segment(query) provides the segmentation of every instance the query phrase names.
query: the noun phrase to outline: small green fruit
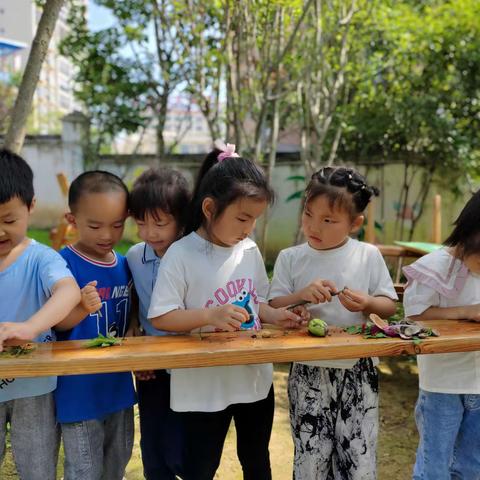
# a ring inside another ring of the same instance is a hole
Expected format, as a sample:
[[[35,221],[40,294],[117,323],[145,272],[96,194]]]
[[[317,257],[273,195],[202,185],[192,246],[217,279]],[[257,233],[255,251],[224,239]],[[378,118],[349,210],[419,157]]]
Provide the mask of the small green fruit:
[[[328,326],[326,322],[318,318],[315,318],[310,320],[308,326],[308,330],[312,335],[321,337],[325,337],[328,331]]]

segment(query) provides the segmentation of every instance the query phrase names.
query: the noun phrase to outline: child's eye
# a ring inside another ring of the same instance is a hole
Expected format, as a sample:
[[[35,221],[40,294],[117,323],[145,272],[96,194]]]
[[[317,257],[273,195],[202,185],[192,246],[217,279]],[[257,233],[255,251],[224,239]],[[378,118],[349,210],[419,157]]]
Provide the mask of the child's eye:
[[[94,230],[98,230],[100,228],[97,226],[89,226],[89,228]]]
[[[4,221],[5,224],[12,224],[16,222],[16,220],[7,220],[9,221]]]
[[[248,220],[246,219],[242,219],[244,218],[237,217],[237,220],[241,222],[245,222]]]
[[[122,228],[123,227],[123,223],[121,224],[116,224],[115,223],[114,228]]]

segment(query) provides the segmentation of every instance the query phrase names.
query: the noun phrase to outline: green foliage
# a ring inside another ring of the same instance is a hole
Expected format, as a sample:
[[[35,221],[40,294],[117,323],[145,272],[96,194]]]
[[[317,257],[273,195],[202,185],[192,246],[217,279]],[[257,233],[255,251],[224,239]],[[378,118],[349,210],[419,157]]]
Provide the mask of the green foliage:
[[[432,1],[425,2],[401,2],[381,1],[372,12],[372,28],[369,41],[363,44],[364,55],[369,59],[364,71],[352,71],[352,101],[345,107],[346,125],[341,150],[342,154],[362,157],[402,158],[407,161],[431,164],[438,171],[448,174],[448,188],[455,188],[459,177],[468,172],[475,174],[479,171],[480,83],[480,4],[477,0]]]

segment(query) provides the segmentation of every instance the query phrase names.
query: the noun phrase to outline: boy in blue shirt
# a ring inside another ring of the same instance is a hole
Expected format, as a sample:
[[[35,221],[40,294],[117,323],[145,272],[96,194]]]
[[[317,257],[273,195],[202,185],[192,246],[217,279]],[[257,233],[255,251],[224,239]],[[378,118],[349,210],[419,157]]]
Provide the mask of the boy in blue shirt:
[[[52,340],[51,327],[58,325],[80,300],[80,292],[64,261],[57,252],[26,237],[28,221],[34,205],[33,172],[22,158],[6,150],[0,150],[0,289],[2,297],[0,304],[0,352],[6,339],[32,340],[43,342]],[[30,480],[55,480],[59,440],[54,410],[53,394],[57,381],[56,377],[39,377],[35,378],[0,379],[0,462],[4,459],[6,424],[10,423],[11,445],[19,477]]]
[[[67,220],[78,229],[78,242],[65,248],[60,253],[66,261],[82,291],[82,301],[67,318],[57,336],[59,340],[93,339],[100,334],[121,337],[125,336],[129,323],[131,277],[125,257],[118,254],[112,248],[121,239],[127,212],[128,191],[120,178],[108,172],[91,170],[77,177],[70,186]],[[133,406],[136,401],[131,372],[65,376],[59,377],[55,398],[58,420],[61,425],[65,452],[65,480],[121,480],[131,455],[133,444]],[[76,326],[66,331],[69,322]]]
[[[141,327],[147,335],[165,335],[170,333],[156,330],[147,318],[152,293],[161,259],[170,245],[177,240],[183,231],[185,212],[190,200],[190,194],[186,179],[177,171],[165,168],[145,170],[136,180],[130,194],[130,212],[138,227],[138,235],[144,241],[131,247],[127,254],[128,263],[132,273],[135,287],[139,300],[139,318]],[[178,417],[170,408],[170,374],[165,370],[135,372],[139,406],[141,438],[140,442],[145,479],[150,480],[174,480],[181,471],[182,457],[182,435]]]

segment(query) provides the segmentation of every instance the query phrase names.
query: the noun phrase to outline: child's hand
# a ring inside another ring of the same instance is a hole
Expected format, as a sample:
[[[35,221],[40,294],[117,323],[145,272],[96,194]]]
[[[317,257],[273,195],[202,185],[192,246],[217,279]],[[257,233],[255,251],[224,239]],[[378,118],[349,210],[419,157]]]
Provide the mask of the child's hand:
[[[136,378],[137,379],[141,381],[146,381],[151,380],[156,378],[154,370],[147,370],[143,371],[137,371],[133,372]]]
[[[140,325],[137,323],[132,322],[127,331],[125,334],[125,337],[139,337],[144,335]]]
[[[248,312],[244,308],[230,304],[209,309],[209,324],[222,331],[235,331],[240,329],[242,323],[249,320]]]
[[[260,308],[259,313],[260,319],[262,323],[268,323],[272,324],[277,325],[283,328],[298,328],[307,322],[303,318],[287,308],[288,307],[278,308],[274,308],[269,305],[265,303],[260,303]]]
[[[476,304],[472,305],[469,305],[464,307],[465,311],[465,318],[476,322],[480,322],[480,304]]]
[[[96,287],[98,281],[91,281],[81,289],[81,303],[85,310],[90,313],[94,313],[98,311],[102,306],[101,300]]]
[[[290,310],[291,311],[301,318],[303,324],[309,321],[311,317],[311,314],[307,308],[303,305],[300,305],[295,307]]]
[[[345,288],[338,296],[339,300],[344,307],[348,310],[352,312],[363,312],[369,307],[370,303],[370,296],[363,292],[347,289],[349,288]]]
[[[4,322],[0,324],[0,352],[3,351],[3,344],[6,340],[15,339],[29,341],[33,340],[40,334],[27,322],[16,323],[14,322]]]
[[[328,280],[322,280],[318,279],[313,282],[298,292],[299,299],[315,304],[327,302],[331,302],[331,292],[336,292],[337,288],[333,282]]]

